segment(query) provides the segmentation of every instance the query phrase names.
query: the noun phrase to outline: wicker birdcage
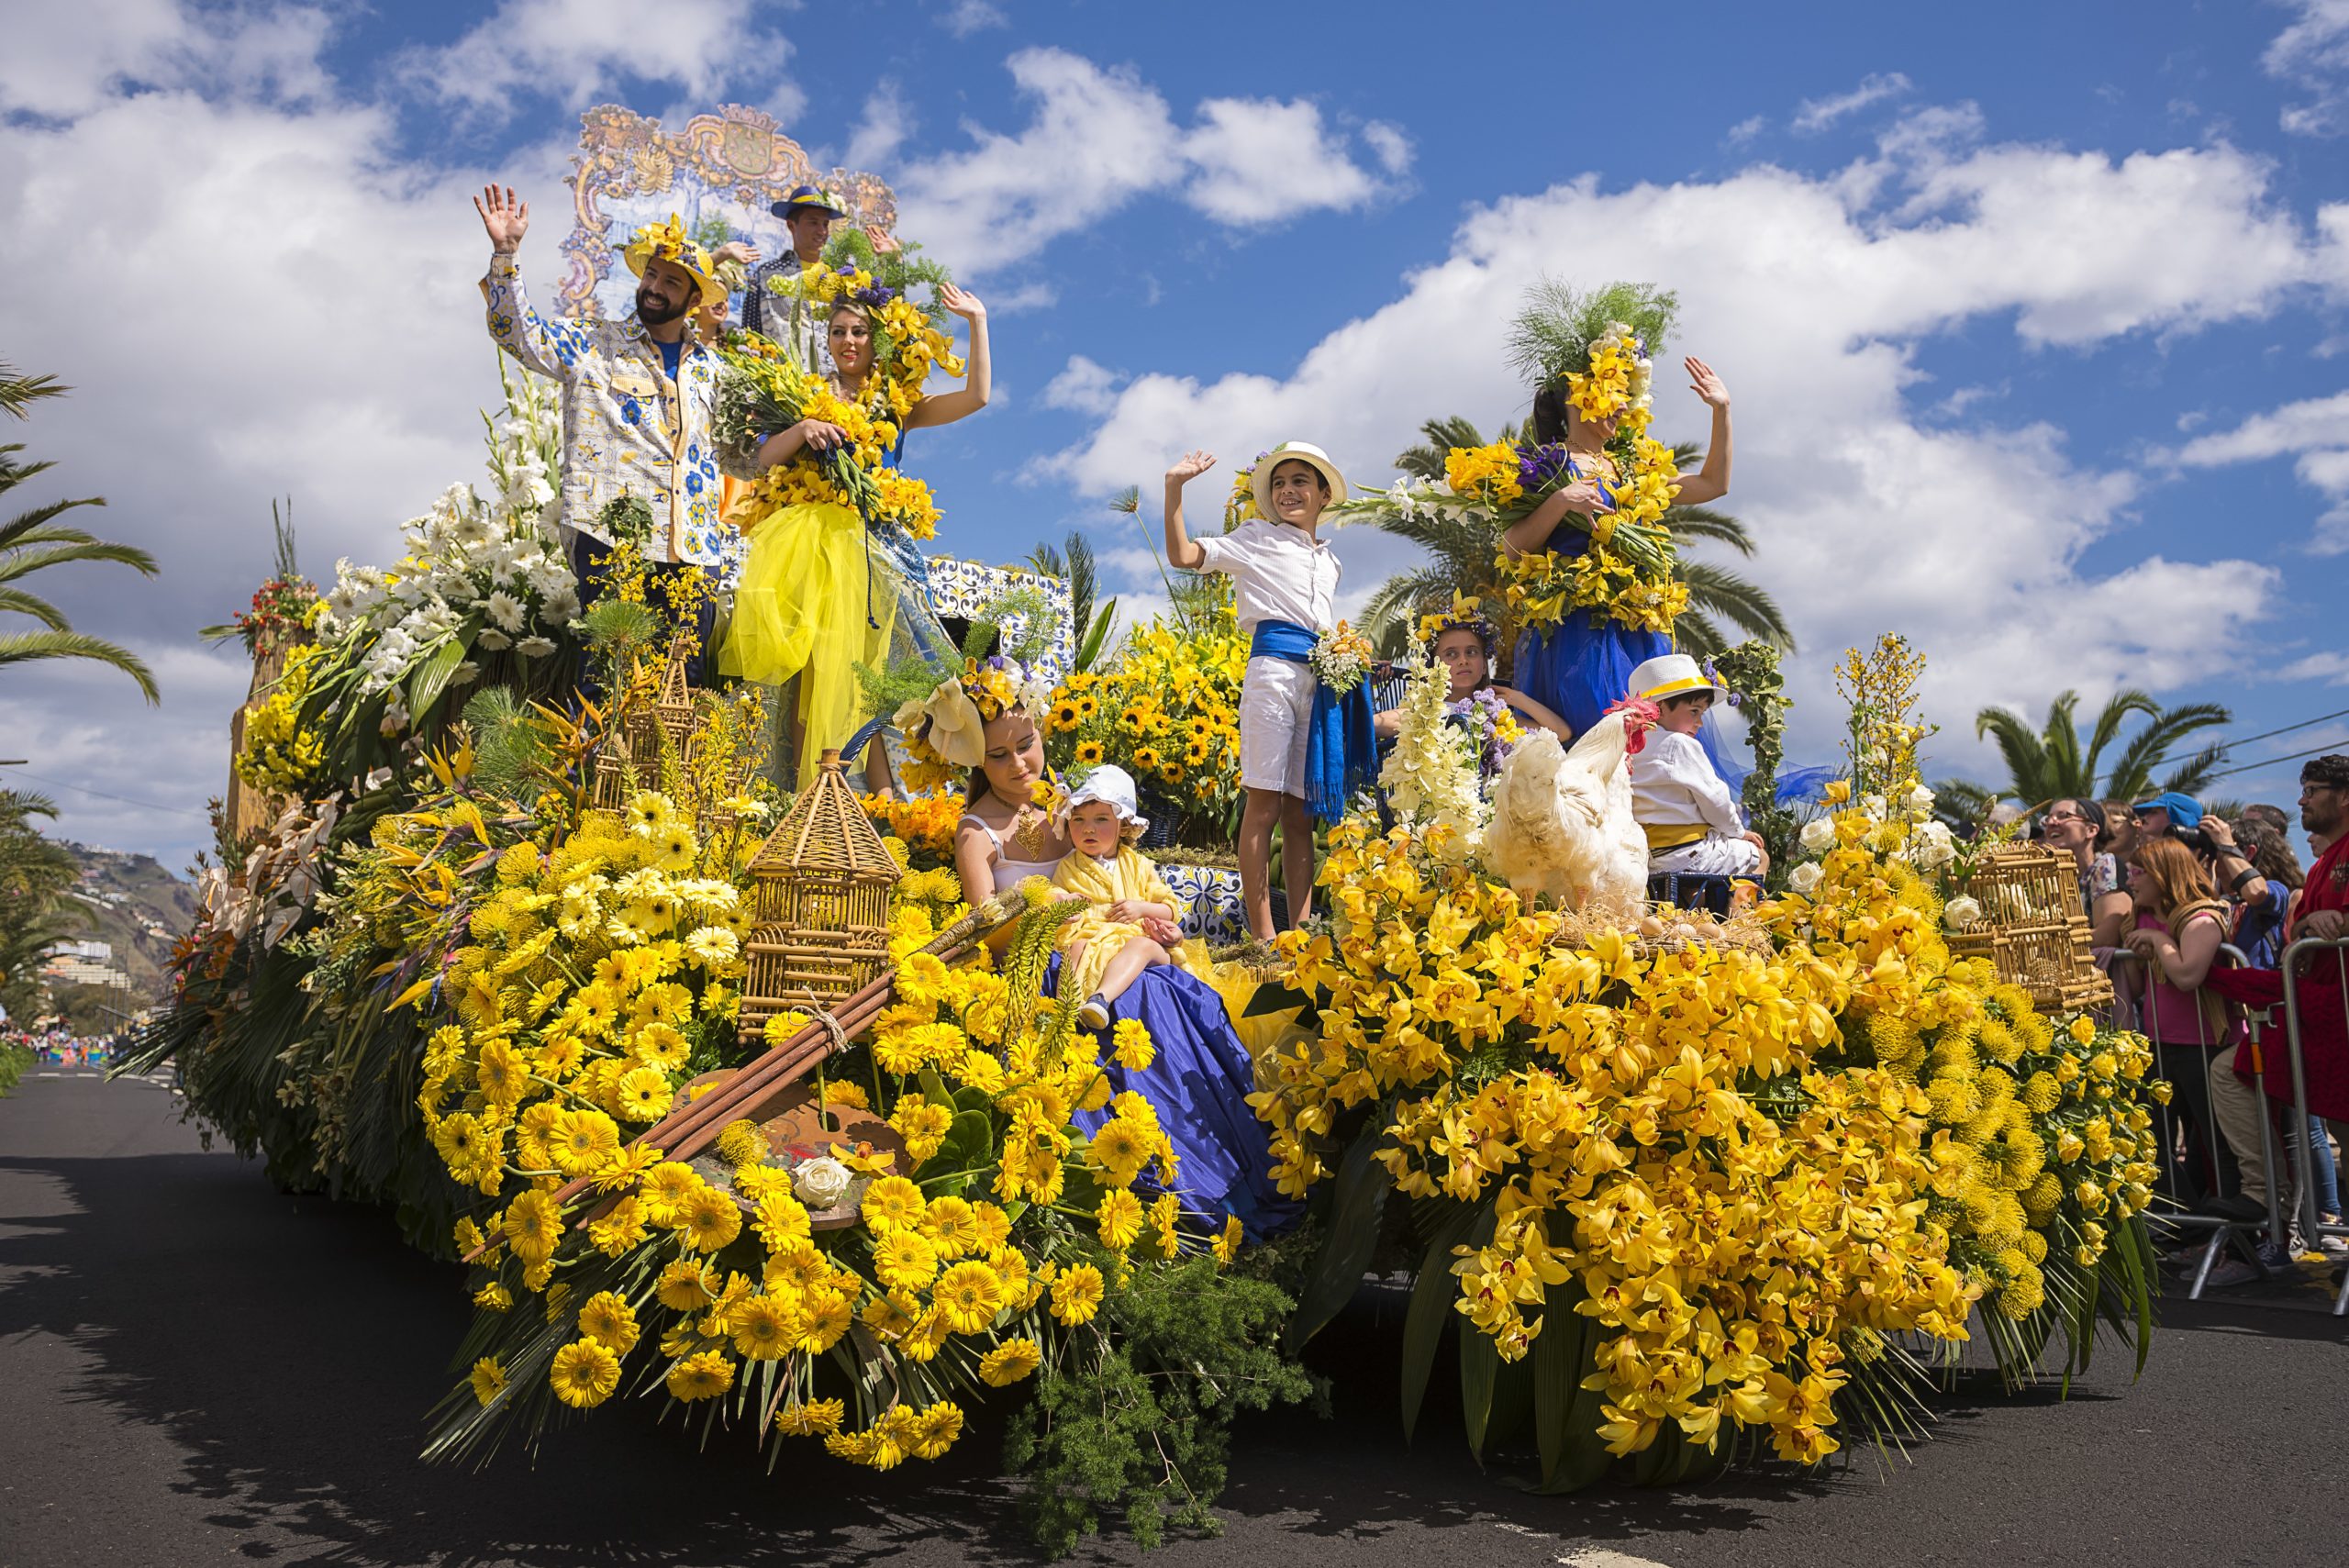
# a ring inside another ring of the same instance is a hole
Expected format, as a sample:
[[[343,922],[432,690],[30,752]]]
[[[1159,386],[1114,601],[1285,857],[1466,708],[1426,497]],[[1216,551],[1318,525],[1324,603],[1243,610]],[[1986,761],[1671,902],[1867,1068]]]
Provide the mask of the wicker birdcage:
[[[1980,919],[1948,935],[1952,957],[1990,960],[1999,979],[2024,987],[2039,1009],[2051,1012],[2096,1006],[2111,1000],[2110,980],[2094,963],[2090,929],[2080,905],[2076,867],[2071,859],[2043,846],[2014,842],[1987,851],[1958,891],[1981,906]]]
[[[876,979],[887,965],[891,893],[902,873],[847,781],[837,750],[823,752],[818,774],[752,859],[752,929],[744,948],[747,963],[737,1025],[747,1033],[785,1011],[807,1011],[849,995]]]
[[[664,740],[683,762],[690,761],[696,717],[696,690],[690,679],[691,653],[685,632],[673,637],[651,704],[634,703],[627,719],[628,740],[633,755],[656,767],[662,754]]]

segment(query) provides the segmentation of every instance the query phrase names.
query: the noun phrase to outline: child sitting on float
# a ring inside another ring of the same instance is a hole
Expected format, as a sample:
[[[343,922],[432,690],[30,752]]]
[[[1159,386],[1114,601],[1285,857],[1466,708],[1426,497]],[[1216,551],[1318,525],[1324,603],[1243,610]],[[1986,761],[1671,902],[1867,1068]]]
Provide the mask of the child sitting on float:
[[[1748,830],[1734,795],[1712,765],[1697,736],[1707,711],[1729,695],[1689,655],[1674,653],[1653,658],[1636,666],[1630,679],[1630,698],[1654,704],[1659,711],[1657,727],[1631,762],[1633,815],[1648,837],[1651,874],[1675,873],[1758,879],[1767,869],[1767,857],[1759,836]]]
[[[1062,994],[1085,996],[1076,1016],[1083,1028],[1097,1030],[1108,1028],[1114,1005],[1146,968],[1169,964],[1203,974],[1206,966],[1186,950],[1177,920],[1182,905],[1149,860],[1132,846],[1148,824],[1139,814],[1135,782],[1123,768],[1104,764],[1085,777],[1056,815],[1056,824],[1074,847],[1054,870],[1055,888],[1087,904],[1087,911],[1063,927],[1060,940],[1065,968]]]

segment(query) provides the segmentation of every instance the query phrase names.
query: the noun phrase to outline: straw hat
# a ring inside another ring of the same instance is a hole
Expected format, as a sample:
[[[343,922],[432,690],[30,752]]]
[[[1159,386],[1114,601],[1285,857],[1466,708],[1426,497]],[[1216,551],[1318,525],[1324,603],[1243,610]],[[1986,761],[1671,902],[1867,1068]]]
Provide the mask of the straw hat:
[[[1304,462],[1319,473],[1330,489],[1330,506],[1334,506],[1348,499],[1348,484],[1335,463],[1322,449],[1306,442],[1285,442],[1262,456],[1252,472],[1252,491],[1257,513],[1268,520],[1275,517],[1270,503],[1271,475],[1281,462],[1291,461]]]
[[[622,254],[631,272],[640,279],[652,260],[661,260],[677,266],[691,275],[700,293],[696,304],[705,305],[726,297],[729,292],[719,281],[708,252],[687,235],[680,217],[674,212],[664,224],[649,224],[638,231]]]
[[[1675,653],[1654,657],[1636,666],[1629,680],[1629,697],[1661,703],[1664,698],[1696,691],[1710,691],[1717,705],[1727,703],[1730,694],[1727,688],[1709,677],[1691,655]]]

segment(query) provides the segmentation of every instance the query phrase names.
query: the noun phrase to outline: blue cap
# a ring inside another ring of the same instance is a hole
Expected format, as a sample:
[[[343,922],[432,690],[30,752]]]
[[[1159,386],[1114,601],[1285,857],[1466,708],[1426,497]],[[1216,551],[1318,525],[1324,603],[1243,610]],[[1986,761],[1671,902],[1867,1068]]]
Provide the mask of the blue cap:
[[[2198,828],[2205,814],[2202,806],[2191,796],[2172,790],[2132,805],[2132,813],[2141,813],[2157,807],[2165,810],[2173,828],[2182,829]]]
[[[836,220],[847,216],[840,196],[815,184],[803,184],[793,189],[785,199],[770,206],[773,216],[785,219],[797,210],[808,208],[823,211]]]

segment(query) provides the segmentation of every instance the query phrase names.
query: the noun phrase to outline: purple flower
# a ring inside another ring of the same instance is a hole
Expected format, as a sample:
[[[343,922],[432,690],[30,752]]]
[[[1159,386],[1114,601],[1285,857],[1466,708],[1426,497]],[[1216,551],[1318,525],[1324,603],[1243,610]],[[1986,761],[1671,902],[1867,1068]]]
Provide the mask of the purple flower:
[[[859,304],[876,310],[885,306],[896,297],[895,291],[885,286],[875,284],[854,291],[853,297]]]
[[[1520,484],[1528,494],[1542,494],[1575,474],[1575,469],[1564,442],[1550,445],[1520,448]]]

